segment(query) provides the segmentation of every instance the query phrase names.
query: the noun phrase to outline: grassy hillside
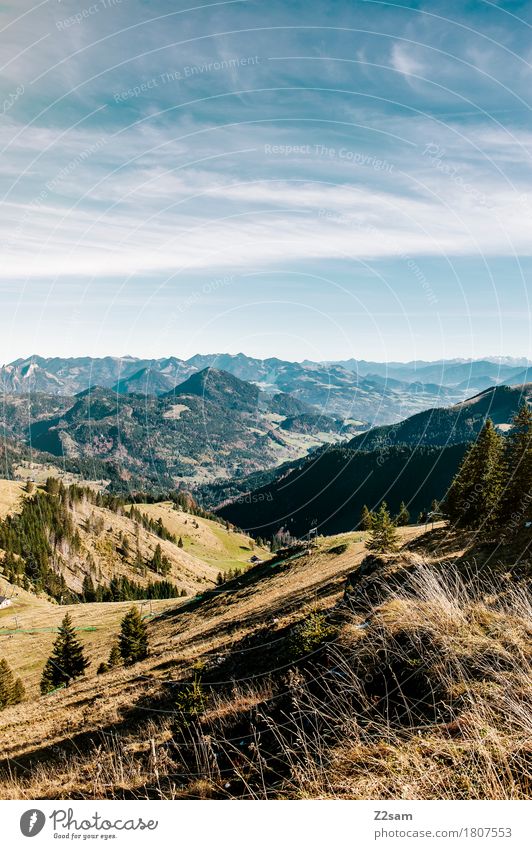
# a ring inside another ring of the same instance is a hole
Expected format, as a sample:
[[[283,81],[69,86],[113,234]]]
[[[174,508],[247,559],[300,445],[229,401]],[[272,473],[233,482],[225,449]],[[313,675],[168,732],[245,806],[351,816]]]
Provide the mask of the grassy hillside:
[[[0,520],[6,516],[19,508],[22,500],[25,496],[25,487],[23,483],[16,481],[0,479]]]
[[[192,516],[180,509],[176,510],[171,502],[161,502],[153,504],[137,504],[137,508],[155,520],[160,519],[168,530],[183,541],[183,552],[207,564],[217,571],[223,572],[244,567],[248,564],[251,557],[256,556],[263,560],[270,556],[269,552],[257,546],[252,538],[235,530],[227,530],[223,524],[213,520]]]
[[[269,553],[256,547],[249,537],[215,521],[196,516],[169,502],[161,504],[137,504],[134,509],[116,499],[100,495],[90,488],[66,487],[56,481],[57,492],[50,495],[45,487],[36,487],[32,495],[27,494],[21,484],[4,481],[0,483],[0,503],[4,518],[11,513],[12,520],[0,524],[0,540],[12,553],[11,565],[6,563],[6,554],[0,560],[0,573],[14,581],[11,571],[18,572],[18,586],[31,589],[27,581],[33,582],[34,591],[52,594],[56,599],[73,600],[82,594],[85,580],[89,577],[95,587],[107,587],[113,579],[126,578],[143,588],[164,579],[176,586],[176,594],[193,595],[215,585],[218,574],[247,568],[253,554],[262,559]],[[165,571],[156,572],[151,563],[158,548],[166,563]],[[44,572],[38,570],[43,563]]]
[[[63,690],[0,713],[4,752],[0,767],[0,795],[11,798],[185,798],[528,798],[532,784],[529,751],[532,684],[530,610],[522,585],[529,573],[530,533],[506,553],[500,546],[477,548],[473,536],[458,536],[441,526],[428,535],[422,528],[402,529],[403,549],[395,555],[367,558],[361,534],[319,539],[312,550],[281,556],[276,563],[263,564],[222,588],[164,611],[149,623],[151,654],[146,661],[96,677],[91,666],[86,678]]]
[[[76,629],[87,650],[87,655],[91,663],[89,674],[94,676],[98,665],[108,654],[110,644],[119,632],[120,620],[131,606],[131,602],[62,605],[54,604],[43,598],[38,598],[18,587],[9,585],[7,581],[0,581],[1,591],[11,598],[11,606],[0,611],[0,657],[5,657],[13,670],[23,679],[29,698],[36,699],[39,694],[39,683],[44,663],[49,655],[62,619],[69,612]],[[138,604],[146,620],[171,608],[175,608],[176,600],[156,600]]]

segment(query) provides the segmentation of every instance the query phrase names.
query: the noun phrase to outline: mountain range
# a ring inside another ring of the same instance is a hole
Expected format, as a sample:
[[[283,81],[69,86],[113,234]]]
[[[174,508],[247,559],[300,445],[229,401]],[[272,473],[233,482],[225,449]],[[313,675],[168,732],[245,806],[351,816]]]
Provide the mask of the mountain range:
[[[259,487],[275,478],[275,468],[293,464],[329,450],[322,447],[343,443],[341,451],[382,451],[382,445],[439,446],[469,442],[475,429],[470,415],[461,414],[447,435],[455,407],[487,384],[496,387],[498,406],[508,397],[507,385],[527,377],[527,361],[501,362],[494,360],[393,363],[387,364],[350,360],[342,363],[290,362],[275,358],[261,360],[244,355],[216,354],[179,359],[144,360],[132,357],[32,358],[15,360],[0,371],[3,396],[0,418],[5,438],[40,456],[57,458],[92,479],[108,479],[115,488],[167,489],[184,484],[188,486],[209,485],[205,498],[220,502],[240,494],[243,486]]]
[[[324,415],[362,423],[366,427],[392,423],[427,408],[452,404],[494,385],[515,385],[528,381],[528,361],[504,362],[492,359],[462,361],[444,360],[438,362],[380,363],[353,359],[342,362],[291,362],[275,358],[259,359],[240,354],[194,355],[186,360],[175,357],[144,359],[129,356],[94,358],[89,357],[67,358],[34,356],[14,361],[0,368],[0,386],[5,395],[43,393],[47,395],[72,396],[96,386],[124,395],[163,396],[185,381],[194,373],[210,368],[226,372],[244,381],[254,384],[267,395],[286,393],[317,409]]]

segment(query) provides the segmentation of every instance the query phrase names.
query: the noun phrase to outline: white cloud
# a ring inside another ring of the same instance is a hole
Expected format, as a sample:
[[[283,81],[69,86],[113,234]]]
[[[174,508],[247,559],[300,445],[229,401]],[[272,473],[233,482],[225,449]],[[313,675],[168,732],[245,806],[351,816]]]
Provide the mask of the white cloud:
[[[414,55],[414,47],[397,42],[393,44],[391,52],[391,63],[395,70],[406,76],[415,75],[423,75],[425,68],[424,64]]]

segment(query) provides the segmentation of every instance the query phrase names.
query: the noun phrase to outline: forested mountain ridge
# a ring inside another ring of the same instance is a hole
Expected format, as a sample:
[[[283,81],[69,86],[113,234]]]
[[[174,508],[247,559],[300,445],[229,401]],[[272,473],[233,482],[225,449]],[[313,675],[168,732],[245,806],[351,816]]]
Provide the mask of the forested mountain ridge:
[[[357,431],[340,420],[321,415],[318,411],[283,393],[265,394],[255,385],[216,369],[203,369],[163,395],[122,394],[104,387],[91,387],[70,398],[52,395],[4,396],[0,417],[5,433],[35,451],[65,459],[72,464],[95,464],[95,478],[110,478],[114,487],[167,489],[183,481],[198,482],[251,473],[306,454],[312,448],[329,441],[338,441]]]
[[[253,533],[268,535],[282,527],[297,535],[306,534],[313,525],[326,534],[346,531],[358,526],[363,505],[373,509],[386,499],[393,513],[397,513],[403,500],[414,518],[430,509],[431,501],[444,498],[468,445],[477,438],[489,417],[502,432],[507,431],[523,403],[529,403],[532,396],[532,383],[519,387],[495,387],[453,407],[429,410],[391,426],[376,428],[355,437],[343,445],[323,449],[308,459],[286,464],[276,472],[251,478],[249,488],[245,480],[238,482],[238,492],[231,491],[231,482],[213,487],[211,500],[209,490],[205,492],[206,502],[212,506],[216,497],[222,502],[218,509],[219,514]]]

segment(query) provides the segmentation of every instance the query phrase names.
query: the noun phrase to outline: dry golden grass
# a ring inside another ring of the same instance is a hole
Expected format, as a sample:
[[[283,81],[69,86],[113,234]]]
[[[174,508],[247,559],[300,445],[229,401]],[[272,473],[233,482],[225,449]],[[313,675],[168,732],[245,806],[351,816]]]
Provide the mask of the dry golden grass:
[[[60,566],[68,587],[77,593],[81,593],[84,577],[90,573],[95,583],[108,583],[113,576],[124,576],[143,585],[157,578],[153,573],[135,567],[137,547],[144,561],[150,560],[158,544],[172,565],[167,578],[190,596],[216,585],[217,573],[237,568],[247,568],[253,553],[262,559],[269,557],[268,552],[255,546],[248,536],[225,528],[217,522],[194,517],[180,510],[175,510],[171,503],[152,505],[137,505],[141,512],[155,519],[161,518],[166,528],[184,543],[182,548],[170,541],[162,539],[125,515],[123,510],[116,513],[93,504],[88,499],[83,499],[75,505],[72,516],[81,539],[81,550],[75,551],[65,545]],[[25,484],[0,479],[0,519],[20,509],[26,495]],[[124,539],[128,541],[129,553],[124,557],[122,544]],[[88,565],[91,560],[93,565],[92,573]]]
[[[33,699],[38,696],[40,678],[44,664],[49,655],[60,624],[65,614],[69,614],[86,648],[86,655],[92,663],[88,675],[93,677],[100,662],[107,659],[110,646],[119,631],[121,619],[134,603],[148,621],[154,616],[176,607],[176,599],[139,602],[124,602],[64,605],[54,604],[42,598],[36,598],[18,587],[13,587],[12,605],[0,611],[0,657],[5,657],[15,674],[22,678],[29,697]],[[2,581],[3,590],[10,585]]]
[[[16,481],[0,479],[0,520],[5,518],[9,514],[17,511],[20,507],[22,500],[25,496],[25,484]]]
[[[93,672],[66,690],[0,713],[4,753],[0,774],[0,795],[4,798],[72,797],[93,798],[454,798],[529,798],[532,787],[532,638],[530,601],[523,589],[510,581],[481,579],[433,556],[433,563],[422,561],[420,553],[402,552],[397,562],[408,567],[402,582],[382,587],[381,597],[364,614],[354,615],[341,605],[346,576],[366,554],[359,534],[342,536],[349,548],[338,556],[329,552],[336,541],[321,539],[311,553],[271,569],[261,567],[212,595],[164,615],[150,624],[152,654],[143,663],[95,678]],[[327,613],[337,632],[334,642],[300,663],[286,663],[292,625],[304,620],[309,611]],[[208,697],[202,719],[183,720],[180,697],[193,677],[202,676]],[[402,530],[403,540],[410,540],[423,529]]]
[[[317,551],[292,562],[281,569],[268,570],[255,582],[253,571],[199,601],[184,599],[167,603],[166,613],[149,624],[151,654],[147,660],[130,668],[95,676],[98,663],[107,658],[111,634],[128,603],[117,605],[77,605],[70,608],[76,621],[96,623],[100,616],[105,617],[105,629],[94,633],[82,633],[83,640],[94,641],[91,656],[94,660],[85,677],[67,689],[45,698],[38,698],[0,713],[0,730],[5,755],[19,759],[21,755],[81,734],[91,733],[98,737],[100,729],[112,726],[141,697],[155,697],[168,680],[179,680],[193,665],[217,656],[227,656],[235,646],[267,625],[275,632],[297,620],[305,610],[317,604],[324,606],[341,597],[346,574],[363,558],[365,551],[362,542],[353,543],[340,557],[326,554],[327,543],[324,539]],[[34,691],[39,669],[54,635],[33,639],[21,635],[10,638],[0,637],[0,656],[5,653],[15,670]],[[67,608],[45,604],[43,612],[28,611],[30,621],[43,622],[54,618],[57,623]],[[9,608],[0,614],[0,626],[5,621],[12,623],[13,611]]]

